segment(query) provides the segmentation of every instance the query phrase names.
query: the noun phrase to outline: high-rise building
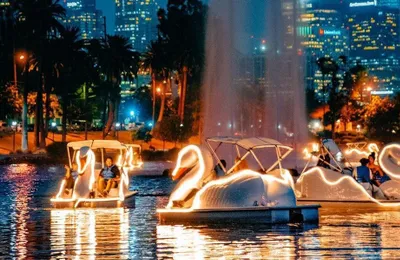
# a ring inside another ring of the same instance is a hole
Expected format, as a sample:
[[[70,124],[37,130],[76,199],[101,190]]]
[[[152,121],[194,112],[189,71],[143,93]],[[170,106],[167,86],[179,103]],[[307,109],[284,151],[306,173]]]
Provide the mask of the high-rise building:
[[[80,28],[81,36],[84,39],[91,39],[104,37],[104,18],[102,12],[96,8],[96,4],[95,0],[63,0],[63,3],[66,9],[66,18],[64,24],[68,26],[74,26]]]
[[[400,64],[399,17],[399,11],[397,8],[373,7],[365,7],[349,8],[347,22],[347,26],[350,31],[350,58],[355,63],[357,62],[367,67],[370,75],[373,77],[374,87],[383,90],[400,91]]]
[[[323,98],[322,90],[324,85],[329,84],[330,80],[327,76],[324,83],[323,76],[317,65],[317,59],[324,57],[329,57],[336,60],[342,55],[348,56],[349,52],[349,48],[348,44],[349,36],[347,28],[345,28],[344,23],[345,18],[341,10],[342,6],[339,4],[330,4],[313,1],[305,1],[302,12],[300,15],[300,22],[297,28],[297,32],[300,38],[301,49],[299,50],[299,54],[304,56],[305,60],[305,76],[307,88],[315,90],[318,98]]]
[[[381,6],[385,7],[396,8],[400,11],[399,8],[400,10],[400,0],[378,0],[378,5]]]
[[[133,49],[140,52],[145,51],[148,44],[157,37],[157,13],[159,6],[155,0],[115,0],[116,9],[115,12],[116,17],[115,22],[115,34],[127,37],[131,41]]]

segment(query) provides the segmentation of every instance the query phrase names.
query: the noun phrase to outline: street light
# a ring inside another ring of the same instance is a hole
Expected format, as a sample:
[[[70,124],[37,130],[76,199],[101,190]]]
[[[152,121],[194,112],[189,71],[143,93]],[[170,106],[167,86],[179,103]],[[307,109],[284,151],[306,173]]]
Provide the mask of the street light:
[[[15,121],[12,122],[13,138],[13,152],[15,152],[15,139],[17,122]]]
[[[56,126],[56,122],[53,122],[51,123],[53,135],[53,143],[55,141],[54,136],[54,134]]]
[[[121,127],[121,123],[117,122],[115,125],[116,129],[117,141],[119,139],[118,132],[119,128]]]

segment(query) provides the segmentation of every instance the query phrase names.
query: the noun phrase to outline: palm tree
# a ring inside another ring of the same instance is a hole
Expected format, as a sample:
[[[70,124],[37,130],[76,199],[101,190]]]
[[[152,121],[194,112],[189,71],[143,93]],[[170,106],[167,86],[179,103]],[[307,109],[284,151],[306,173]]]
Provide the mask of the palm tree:
[[[118,108],[120,101],[120,93],[121,89],[120,86],[122,79],[132,81],[134,77],[134,72],[133,67],[135,63],[133,59],[134,53],[132,50],[132,46],[129,42],[129,39],[118,35],[113,36],[107,35],[106,39],[102,41],[102,50],[99,59],[100,70],[111,87],[108,91],[108,119],[103,134],[104,139],[110,131],[115,120],[118,114]]]
[[[58,61],[61,65],[58,86],[59,86],[58,91],[62,98],[62,141],[66,142],[68,110],[67,107],[70,101],[70,94],[75,92],[78,87],[85,81],[86,74],[84,68],[86,54],[84,50],[84,41],[80,39],[80,32],[78,28],[74,27],[68,27],[61,32],[60,36],[57,40],[59,52],[58,53]]]
[[[164,62],[162,53],[163,51],[162,46],[160,41],[152,41],[147,48],[147,51],[143,54],[142,61],[142,66],[145,70],[149,70],[151,75],[152,83],[152,100],[153,104],[152,119],[153,125],[155,121],[155,115],[156,93],[156,83],[157,77],[162,71],[163,64]]]
[[[15,17],[19,24],[18,28],[24,32],[25,36],[24,42],[25,44],[24,49],[33,54],[38,64],[37,68],[40,80],[39,85],[37,88],[37,94],[35,134],[35,143],[38,148],[39,144],[39,129],[42,133],[42,137],[40,141],[40,147],[45,147],[45,134],[43,126],[42,107],[43,79],[42,70],[44,61],[45,50],[43,45],[43,41],[55,37],[57,31],[62,31],[63,27],[59,21],[65,16],[65,10],[58,2],[60,1],[46,0],[21,0],[13,2],[16,13]],[[25,108],[22,116],[23,122],[23,133],[26,133],[27,111]],[[23,98],[24,106],[27,99],[27,91],[24,90]],[[28,135],[23,134],[23,138]]]
[[[204,63],[204,52],[206,9],[202,2],[198,0],[169,0],[167,7],[168,12],[162,9],[158,12],[158,18],[160,23],[158,27],[160,37],[168,42],[169,49],[173,50],[169,56],[174,62],[177,74],[176,78],[178,82],[180,96],[178,108],[178,114],[182,123],[184,118],[185,110],[185,103],[189,76],[196,74],[200,74]]]

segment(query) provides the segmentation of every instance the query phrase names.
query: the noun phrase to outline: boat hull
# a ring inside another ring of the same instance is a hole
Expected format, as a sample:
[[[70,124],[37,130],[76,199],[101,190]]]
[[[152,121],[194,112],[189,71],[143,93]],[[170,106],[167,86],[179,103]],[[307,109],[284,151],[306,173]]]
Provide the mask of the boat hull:
[[[116,208],[125,206],[128,202],[130,207],[135,207],[135,198],[138,191],[131,191],[126,194],[124,200],[122,201],[118,198],[99,198],[91,199],[65,200],[58,200],[52,199],[51,202],[54,208]]]
[[[210,209],[185,210],[179,209],[173,209],[169,210],[165,209],[159,209],[158,212],[159,221],[164,224],[166,223],[205,222],[228,222],[251,223],[276,224],[282,224],[295,222],[308,223],[318,223],[319,219],[319,212],[318,214],[319,205],[303,205],[305,206],[287,207],[262,207],[240,208]]]
[[[350,201],[330,200],[321,200],[301,199],[297,199],[297,204],[300,205],[311,205],[318,204],[322,206],[320,207],[327,208],[352,208],[365,209],[384,210],[382,211],[393,210],[400,211],[400,200],[380,201],[385,204],[385,206],[380,205],[375,202],[371,201],[365,201],[367,200],[360,201],[348,200]]]

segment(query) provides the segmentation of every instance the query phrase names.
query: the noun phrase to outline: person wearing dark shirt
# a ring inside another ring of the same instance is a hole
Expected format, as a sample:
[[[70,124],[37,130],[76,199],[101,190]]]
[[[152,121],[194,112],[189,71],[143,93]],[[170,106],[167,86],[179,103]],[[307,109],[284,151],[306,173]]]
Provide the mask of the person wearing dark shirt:
[[[371,182],[372,178],[371,170],[367,167],[368,163],[368,159],[364,158],[363,157],[360,161],[361,165],[356,168],[354,173],[354,177],[359,184],[366,190],[368,194],[376,199],[384,200],[386,197],[380,188],[375,185]]]
[[[98,187],[98,191],[102,196],[106,197],[111,189],[117,187],[118,183],[120,179],[120,172],[117,166],[113,164],[113,160],[111,157],[107,157],[106,162],[106,167],[101,170],[99,177]]]

